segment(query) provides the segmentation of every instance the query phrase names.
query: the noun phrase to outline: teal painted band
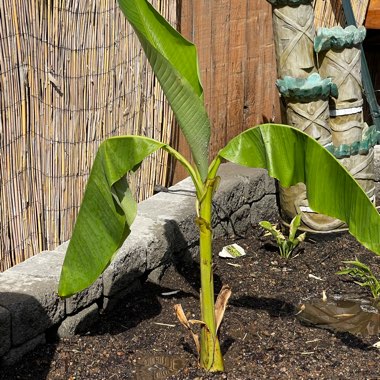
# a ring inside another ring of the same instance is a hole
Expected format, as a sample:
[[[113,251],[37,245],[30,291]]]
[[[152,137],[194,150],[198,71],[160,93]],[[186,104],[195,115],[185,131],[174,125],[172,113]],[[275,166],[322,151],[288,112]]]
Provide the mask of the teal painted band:
[[[286,76],[282,79],[276,80],[276,85],[279,91],[284,98],[302,102],[309,102],[319,100],[327,100],[331,96],[336,98],[338,96],[338,92],[336,84],[332,82],[331,78],[322,79],[318,73],[314,73],[305,78],[297,78]]]
[[[321,51],[332,49],[338,49],[351,48],[358,45],[362,43],[366,35],[366,29],[362,26],[358,27],[351,25],[344,28],[340,26],[336,26],[331,28],[318,28],[316,36],[314,40],[314,49],[317,53]]]
[[[351,144],[343,144],[337,147],[333,145],[326,146],[326,149],[331,153],[337,158],[339,159],[352,156],[357,154],[364,155],[368,154],[369,150],[380,143],[380,132],[377,130],[375,125],[369,127],[366,133],[366,137],[360,141],[356,141]]]

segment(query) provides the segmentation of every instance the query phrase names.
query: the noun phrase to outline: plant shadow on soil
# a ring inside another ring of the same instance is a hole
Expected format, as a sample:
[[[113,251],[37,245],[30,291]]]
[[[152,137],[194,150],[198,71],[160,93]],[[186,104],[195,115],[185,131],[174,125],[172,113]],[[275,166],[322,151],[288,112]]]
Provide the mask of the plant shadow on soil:
[[[214,242],[216,294],[224,283],[232,287],[232,294],[220,332],[220,339],[226,362],[226,372],[222,374],[207,374],[198,368],[196,351],[192,340],[187,331],[177,321],[173,307],[180,302],[188,318],[199,319],[199,270],[197,262],[177,257],[164,273],[159,285],[149,282],[144,283],[140,291],[136,291],[122,299],[113,310],[100,316],[100,320],[82,335],[41,346],[14,367],[0,370],[0,379],[136,379],[140,380],[159,379],[255,379],[378,379],[378,365],[380,352],[371,346],[379,340],[379,336],[363,336],[314,328],[300,323],[295,315],[299,304],[312,297],[320,297],[324,290],[327,294],[349,294],[356,293],[365,298],[369,294],[347,279],[335,274],[342,266],[342,261],[357,257],[379,274],[380,258],[361,247],[349,234],[343,233],[333,236],[311,236],[288,262],[283,261],[276,252],[269,248],[270,242],[262,238],[262,230],[253,228],[250,236],[244,239],[225,240],[219,239]],[[247,256],[234,260],[220,259],[217,254],[223,246],[233,242],[238,243],[246,250]],[[177,289],[177,294],[164,295]],[[151,372],[142,371],[149,365]],[[322,280],[314,279],[310,274]]]

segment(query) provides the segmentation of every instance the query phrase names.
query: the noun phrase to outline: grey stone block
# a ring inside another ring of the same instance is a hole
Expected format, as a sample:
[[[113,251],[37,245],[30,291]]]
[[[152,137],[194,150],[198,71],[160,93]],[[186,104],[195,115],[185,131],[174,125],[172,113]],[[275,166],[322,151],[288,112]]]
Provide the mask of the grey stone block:
[[[195,197],[195,188],[193,183],[190,177],[188,177],[184,179],[175,184],[169,188],[169,191],[176,194],[181,195],[187,196],[191,196]]]
[[[44,280],[44,279],[48,278],[53,280],[58,284],[59,279],[63,262],[65,256],[63,251],[44,251],[13,267],[4,272],[15,276],[19,276],[21,279],[26,276]]]
[[[159,284],[165,272],[169,265],[170,264],[164,264],[162,265],[157,267],[150,272],[148,276],[148,280],[153,283],[158,284]]]
[[[114,259],[109,266],[104,272],[102,276],[103,282],[103,295],[109,297],[119,292],[128,286],[136,278],[142,275],[146,270],[146,263],[147,247],[143,244],[139,244],[139,240],[130,235],[119,250]],[[142,243],[145,240],[141,240]]]
[[[44,252],[5,272],[0,275],[0,355],[5,353],[6,361],[10,363],[45,340],[44,331],[51,326],[62,322],[58,332],[60,336],[69,336],[84,331],[98,318],[99,310],[94,301],[101,298],[103,289],[103,309],[107,309],[141,285],[140,277],[149,270],[151,279],[158,280],[168,260],[198,255],[199,232],[195,222],[195,192],[191,179],[187,178],[169,189],[168,193],[160,193],[139,204],[137,217],[132,227],[132,232],[117,254],[115,259],[95,284],[88,289],[69,299],[61,300],[56,293],[62,264],[69,242],[64,243],[51,252]],[[225,236],[234,224],[235,232],[241,234],[249,228],[249,220],[255,225],[261,220],[279,216],[276,205],[274,180],[268,177],[265,170],[246,168],[229,163],[221,165],[220,174],[222,179],[220,187],[214,197],[214,236]],[[64,319],[66,313],[79,312]],[[9,349],[12,344],[17,347]]]
[[[217,223],[217,224],[213,226],[213,238],[218,238],[225,237],[229,235],[229,224],[227,220],[223,221],[221,221]]]
[[[12,345],[19,345],[41,334],[49,327],[63,319],[65,311],[65,302],[59,298],[56,292],[57,286],[57,280],[54,275],[50,276],[47,273],[45,278],[26,275],[21,276],[17,269],[6,271],[0,274],[0,305],[11,313],[12,339]],[[33,267],[29,270],[33,271]]]
[[[263,169],[243,167],[232,163],[227,163],[220,166],[219,174],[221,178],[221,182],[218,190],[214,198],[216,212],[221,219],[228,217],[233,213],[240,209],[245,204],[249,204],[260,199],[266,194],[276,192],[274,180],[268,176],[267,171]]]
[[[10,349],[11,345],[11,320],[9,311],[4,308],[0,307],[0,356],[4,355]]]
[[[272,193],[276,193],[275,183],[274,179],[269,176],[267,170],[259,168],[250,168],[230,163],[225,164],[221,165],[219,173],[222,179],[222,185],[225,175],[227,181],[233,180],[239,182],[242,180],[244,181],[244,185],[246,189],[244,195],[245,198],[248,203],[261,199],[265,194]]]
[[[137,292],[141,290],[142,289],[142,285],[140,279],[136,279],[125,288],[118,293],[114,294],[110,297],[104,297],[103,299],[103,303],[101,312],[106,311],[108,312],[118,305],[124,298],[129,296],[129,295]]]
[[[103,293],[103,281],[101,276],[99,279],[94,282],[91,286],[69,298],[65,298],[66,306],[66,314],[70,315],[81,309],[82,309],[93,303],[97,300],[101,298]]]
[[[21,345],[13,348],[3,356],[0,360],[0,366],[9,366],[13,365],[22,358],[22,356],[35,349],[38,345],[46,343],[45,334],[41,334]]]
[[[251,217],[251,223],[253,227],[257,226],[260,221],[266,220],[271,221],[275,221],[279,216],[277,204],[276,200],[276,196],[270,194],[265,196],[259,201],[252,204],[250,213]]]
[[[151,229],[146,233],[144,237],[144,241],[146,245],[146,269],[150,271],[156,268],[169,261],[173,253],[177,248],[173,241],[173,236],[175,236],[173,230],[173,226],[170,224],[165,223],[165,224],[154,223]]]
[[[57,252],[63,252],[64,254],[67,250],[69,244],[69,240],[65,242],[60,245],[53,250]]]
[[[97,304],[92,304],[92,305],[72,316],[68,316],[61,324],[58,329],[57,333],[59,337],[63,338],[72,336],[79,333],[83,333],[87,331],[92,324],[96,322],[99,318],[99,310]]]
[[[213,205],[213,224],[230,217],[232,213],[236,211],[242,207],[247,201],[244,195],[245,190],[246,190],[244,182],[245,179],[242,177],[240,181],[235,177],[224,179],[226,178],[221,177],[222,179],[219,188],[214,196]]]
[[[169,260],[173,251],[176,246],[172,243],[173,233],[173,226],[169,223],[155,221],[149,218],[138,215],[131,229],[131,233],[119,250],[114,260],[103,274],[104,295],[108,297],[119,292],[129,285],[133,280],[140,276],[146,271],[153,270]]]
[[[250,218],[250,211],[251,209],[249,205],[245,205],[231,215],[230,222],[228,228],[229,236],[245,236],[247,232],[251,227]]]
[[[198,240],[198,229],[195,223],[196,211],[195,207],[196,199],[191,180],[187,179],[182,181],[174,186],[169,188],[169,192],[165,193],[164,192],[157,194],[150,198],[142,202],[138,206],[138,215],[148,218],[158,223],[165,222],[169,231],[172,235],[171,240],[178,250],[183,249],[184,244],[191,244]]]

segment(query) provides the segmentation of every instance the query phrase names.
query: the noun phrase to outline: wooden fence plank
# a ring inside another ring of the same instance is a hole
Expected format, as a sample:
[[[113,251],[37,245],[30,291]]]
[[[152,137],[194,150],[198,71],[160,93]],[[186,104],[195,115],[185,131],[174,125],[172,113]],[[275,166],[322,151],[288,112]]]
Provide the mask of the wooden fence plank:
[[[370,0],[370,1],[365,21],[365,27],[371,29],[380,29],[380,0]]]
[[[224,146],[229,139],[244,130],[256,124],[271,120],[279,121],[279,104],[277,92],[274,84],[276,79],[276,70],[274,60],[271,10],[271,6],[267,1],[235,0],[211,0],[194,2],[182,1],[180,18],[181,32],[196,44],[198,48],[201,74],[205,92],[205,103],[211,119],[213,131],[210,147],[210,158],[214,157],[218,150]],[[177,166],[173,177],[174,183],[187,175],[185,171]],[[188,150],[183,139],[179,138],[179,149],[185,156],[189,157]]]

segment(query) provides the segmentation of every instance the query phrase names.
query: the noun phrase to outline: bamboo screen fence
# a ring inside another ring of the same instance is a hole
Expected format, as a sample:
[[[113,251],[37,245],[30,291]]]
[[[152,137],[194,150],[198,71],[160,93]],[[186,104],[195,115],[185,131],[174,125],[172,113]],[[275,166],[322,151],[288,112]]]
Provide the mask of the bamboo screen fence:
[[[0,0],[0,236],[0,272],[43,250],[53,248],[69,238],[82,197],[89,171],[99,144],[107,137],[124,134],[140,134],[169,142],[173,117],[141,51],[140,45],[119,10],[116,0],[32,0]],[[151,195],[154,183],[164,184],[168,160],[161,152],[147,160],[133,181],[137,197],[141,199]],[[176,22],[176,0],[154,0],[153,3],[169,21]]]
[[[314,4],[315,14],[315,21],[316,27],[332,27],[338,25],[345,27],[346,21],[342,5],[342,0],[315,0]],[[369,0],[351,0],[351,3],[357,24],[359,25],[363,25],[367,10],[369,2]]]

